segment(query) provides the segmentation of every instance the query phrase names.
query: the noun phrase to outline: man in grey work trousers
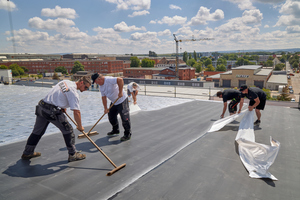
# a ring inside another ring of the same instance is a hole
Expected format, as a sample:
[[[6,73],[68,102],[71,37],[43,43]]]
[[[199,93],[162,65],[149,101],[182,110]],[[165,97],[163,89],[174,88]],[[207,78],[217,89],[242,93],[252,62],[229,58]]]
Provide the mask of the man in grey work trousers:
[[[77,129],[82,132],[84,129],[81,122],[81,116],[79,102],[79,95],[77,91],[83,92],[89,88],[91,84],[91,80],[85,77],[81,77],[77,82],[73,82],[68,80],[64,80],[60,82],[51,89],[44,99],[40,100],[36,108],[35,115],[36,113],[36,121],[32,132],[28,139],[26,144],[25,149],[21,158],[24,160],[28,160],[35,157],[41,156],[41,153],[34,151],[39,141],[44,134],[49,124],[50,123],[54,124],[62,132],[69,156],[68,159],[69,162],[85,159],[87,155],[76,152],[75,143],[75,136],[71,124],[67,121],[66,116],[62,113],[66,112],[66,108],[70,107],[74,114],[74,118],[77,124]]]

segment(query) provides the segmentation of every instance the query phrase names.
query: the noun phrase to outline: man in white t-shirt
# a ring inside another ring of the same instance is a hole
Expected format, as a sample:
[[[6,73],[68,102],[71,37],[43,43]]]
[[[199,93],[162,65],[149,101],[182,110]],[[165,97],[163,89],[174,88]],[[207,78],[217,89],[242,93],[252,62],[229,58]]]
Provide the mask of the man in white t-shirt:
[[[66,112],[66,108],[70,107],[71,110],[73,110],[74,118],[77,124],[77,129],[82,132],[84,129],[81,122],[81,116],[79,102],[79,95],[77,91],[83,92],[89,88],[91,84],[91,80],[85,77],[83,77],[76,82],[73,82],[68,80],[64,80],[55,85],[46,96],[45,98],[41,100],[36,107],[36,121],[32,132],[28,139],[26,144],[25,149],[21,158],[24,160],[28,160],[32,158],[37,157],[42,154],[34,151],[39,141],[44,134],[49,124],[50,123],[54,124],[62,132],[69,155],[68,160],[70,162],[85,159],[87,155],[78,153],[76,150],[75,145],[75,136],[71,124],[67,121],[66,116],[62,113]]]
[[[112,126],[112,131],[107,134],[109,136],[120,133],[119,129],[119,125],[117,115],[120,114],[122,120],[122,124],[124,129],[124,136],[119,140],[123,141],[130,140],[131,136],[131,125],[130,121],[129,108],[128,99],[127,95],[123,89],[124,83],[122,78],[110,77],[106,77],[100,74],[96,73],[92,75],[93,84],[95,83],[99,85],[102,98],[102,102],[104,107],[104,112],[108,114],[109,121]],[[107,105],[107,98],[112,102],[117,102],[110,108],[112,109],[108,110]]]
[[[129,83],[127,87],[127,91],[128,97],[131,97],[132,96],[134,103],[133,101],[134,105],[138,102],[136,102],[137,100],[136,96],[138,95],[138,90],[139,92],[140,88],[138,84],[134,82],[130,82],[132,83]]]

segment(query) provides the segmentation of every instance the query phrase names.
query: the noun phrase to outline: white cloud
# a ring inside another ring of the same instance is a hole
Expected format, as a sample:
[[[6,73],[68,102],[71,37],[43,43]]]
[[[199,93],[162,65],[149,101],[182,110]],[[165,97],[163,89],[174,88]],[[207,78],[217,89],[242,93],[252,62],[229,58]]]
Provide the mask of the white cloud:
[[[263,14],[259,11],[261,10],[256,9],[254,10],[247,10],[243,12],[242,19],[245,24],[254,24],[261,23],[262,18],[263,20]]]
[[[284,0],[254,0],[254,1],[262,3],[276,4],[282,2],[286,1]]]
[[[280,10],[279,12],[283,14],[287,14],[292,15],[298,18],[300,17],[300,1],[298,0],[299,1],[291,0],[287,0],[283,5]]]
[[[75,23],[71,20],[62,18],[54,19],[56,20],[49,19],[45,21],[38,17],[34,17],[30,19],[29,19],[28,23],[30,27],[38,29],[51,30],[57,30],[57,31],[62,29],[65,28],[75,25]]]
[[[282,6],[279,12],[287,15],[282,15],[277,22],[274,27],[279,26],[287,26],[300,25],[300,19],[299,21],[300,15],[300,1],[294,0],[287,0]]]
[[[4,0],[0,0],[0,11],[1,9],[5,10],[7,10],[10,11],[8,10],[12,11],[17,9],[15,4],[11,1]]]
[[[30,30],[26,29],[19,29],[21,30],[14,31],[14,39],[16,43],[18,43],[28,41],[46,40],[50,39],[49,38],[49,34],[46,32],[42,32],[38,31],[34,32]],[[12,37],[10,37],[6,39],[9,41],[12,40]]]
[[[154,20],[152,20],[148,23],[151,24],[155,24],[158,23]]]
[[[300,20],[295,17],[296,16],[290,15],[284,15],[280,16],[280,17],[278,21],[275,25],[274,27],[279,26],[287,26],[300,25]]]
[[[196,16],[194,17],[192,17],[191,21],[187,24],[192,25],[196,25],[207,24],[207,21],[215,21],[220,20],[224,18],[224,12],[222,10],[218,9],[213,13],[210,13],[210,9],[209,9],[205,7],[201,6],[198,11]]]
[[[104,0],[110,3],[116,4],[117,6],[117,10],[129,10],[127,9],[136,10],[149,10],[151,5],[151,0]]]
[[[157,23],[162,24],[168,24],[169,26],[176,25],[182,25],[186,22],[187,18],[188,17],[183,17],[175,15],[176,16],[172,17],[165,16],[160,20],[157,21]]]
[[[135,25],[131,26],[128,26],[123,20],[121,23],[114,25],[114,30],[120,32],[128,32],[142,30],[142,31],[146,31],[146,29],[143,25],[141,28],[136,27]]]
[[[145,10],[141,11],[135,11],[131,14],[133,15],[128,15],[128,17],[134,17],[144,15],[150,14],[150,12]]]
[[[150,41],[157,40],[157,33],[155,32],[151,32],[149,31],[145,33],[141,33],[137,32],[132,34],[131,35],[130,39],[132,40],[141,41]]]
[[[231,19],[226,23],[216,28],[217,31],[218,29],[218,32],[223,33],[231,33],[244,30],[247,29],[251,29],[251,27],[249,27],[245,26],[245,25],[241,19],[242,18],[235,18]]]
[[[286,29],[287,33],[300,33],[300,26],[298,25],[294,26],[288,26]]]
[[[54,9],[46,8],[42,9],[41,14],[43,16],[57,18],[66,18],[75,19],[77,16],[76,11],[74,9],[68,8],[62,8],[59,6],[55,6],[55,8]]]
[[[269,28],[269,25],[265,25],[264,28]]]
[[[170,4],[169,7],[170,9],[174,9],[177,10],[175,9],[182,10],[181,7],[177,6],[173,4]]]
[[[163,31],[158,32],[158,36],[170,36],[171,35],[171,31],[168,29],[166,29]]]
[[[228,1],[235,4],[238,4],[238,8],[242,10],[251,9],[255,9],[255,8],[252,4],[251,0],[226,0]]]
[[[112,28],[107,28],[97,27],[92,29],[94,30],[92,31],[98,32],[100,34],[115,34],[116,33],[114,29]]]

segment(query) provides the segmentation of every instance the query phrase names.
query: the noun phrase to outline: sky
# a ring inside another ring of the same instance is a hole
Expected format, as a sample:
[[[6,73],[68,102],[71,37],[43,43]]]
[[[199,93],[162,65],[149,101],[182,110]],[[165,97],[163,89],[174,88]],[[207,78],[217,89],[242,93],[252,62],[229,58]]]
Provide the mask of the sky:
[[[148,54],[149,50],[159,54],[176,52],[176,45],[173,34],[175,34],[177,39],[183,39],[187,40],[198,39],[197,41],[189,41],[179,42],[179,53],[190,52],[240,51],[262,49],[287,49],[300,47],[300,0],[188,0],[184,1],[180,0],[69,0],[26,0],[0,0],[0,53],[41,53],[45,54],[58,53],[88,53],[111,54]],[[206,41],[205,38],[214,38]]]

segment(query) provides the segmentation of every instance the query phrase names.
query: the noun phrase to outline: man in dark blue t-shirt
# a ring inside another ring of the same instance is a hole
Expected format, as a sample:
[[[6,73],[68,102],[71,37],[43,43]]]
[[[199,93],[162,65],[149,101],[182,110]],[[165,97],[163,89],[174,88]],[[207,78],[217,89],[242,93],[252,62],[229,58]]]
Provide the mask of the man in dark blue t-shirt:
[[[220,117],[223,118],[226,111],[227,105],[227,101],[229,100],[233,100],[229,103],[228,108],[230,115],[236,114],[237,109],[237,105],[240,101],[242,96],[242,94],[240,91],[232,89],[225,89],[227,90],[217,92],[217,96],[220,98],[224,98],[223,99],[224,104],[223,111]],[[240,103],[240,105],[238,113],[240,113],[242,108],[243,104]]]
[[[242,91],[242,96],[241,103],[245,102],[244,101],[244,97],[246,97],[250,100],[248,108],[250,112],[251,111],[255,108],[257,119],[254,123],[254,125],[259,125],[261,122],[260,117],[261,119],[261,114],[260,110],[264,110],[265,105],[266,101],[266,94],[262,89],[255,87],[248,88],[247,85],[242,85],[240,88],[241,93]]]

